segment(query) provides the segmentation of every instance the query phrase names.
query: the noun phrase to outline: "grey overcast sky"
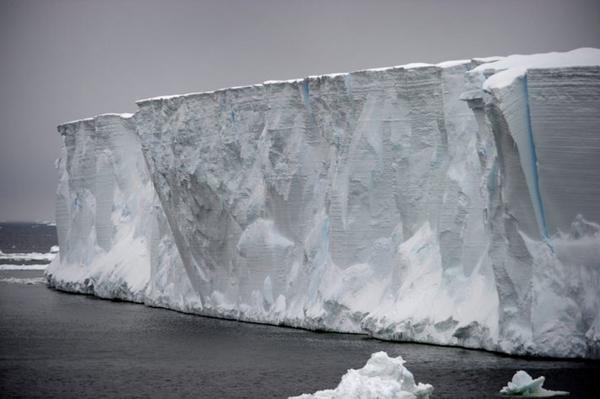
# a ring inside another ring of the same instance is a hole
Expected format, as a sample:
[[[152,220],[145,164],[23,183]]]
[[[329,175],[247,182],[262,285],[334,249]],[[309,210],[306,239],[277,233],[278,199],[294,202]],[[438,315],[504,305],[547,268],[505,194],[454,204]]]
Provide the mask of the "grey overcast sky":
[[[54,195],[57,177],[53,161],[59,156],[61,141],[55,126],[61,122],[107,112],[136,112],[134,100],[151,96],[208,90],[265,81],[415,62],[432,62],[481,56],[569,50],[580,47],[600,47],[600,0],[441,0],[437,1],[231,0],[0,0],[0,221],[54,220]]]

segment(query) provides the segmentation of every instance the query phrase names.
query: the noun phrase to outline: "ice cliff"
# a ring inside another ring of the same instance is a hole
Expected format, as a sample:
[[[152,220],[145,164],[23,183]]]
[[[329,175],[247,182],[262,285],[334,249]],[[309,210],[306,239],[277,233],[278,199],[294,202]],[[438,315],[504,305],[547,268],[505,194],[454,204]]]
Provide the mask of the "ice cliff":
[[[59,179],[56,217],[59,242],[64,246],[47,271],[49,284],[62,290],[92,294],[106,298],[112,298],[161,305],[164,297],[175,298],[181,295],[190,295],[189,283],[173,241],[172,234],[151,182],[132,117],[128,114],[107,114],[58,126],[64,141],[63,154],[58,161]]]
[[[380,338],[465,346],[511,353],[566,357],[600,357],[600,61],[600,49],[581,49],[568,52],[454,61],[434,65],[417,64],[261,84],[217,91],[140,100],[135,115],[104,115],[59,126],[65,149],[60,160],[57,217],[61,253],[46,272],[51,286],[65,290],[136,301],[206,315],[323,330],[367,333]]]

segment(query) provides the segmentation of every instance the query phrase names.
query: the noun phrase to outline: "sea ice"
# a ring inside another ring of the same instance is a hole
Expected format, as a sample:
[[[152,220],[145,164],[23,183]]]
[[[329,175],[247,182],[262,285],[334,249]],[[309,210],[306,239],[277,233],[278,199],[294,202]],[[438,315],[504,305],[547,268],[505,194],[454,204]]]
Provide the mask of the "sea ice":
[[[46,253],[33,252],[29,253],[4,253],[0,250],[0,262],[3,260],[10,260],[14,261],[17,260],[25,262],[32,261],[52,261],[55,257],[58,250],[58,246],[53,246],[50,252]],[[56,248],[56,251],[53,250]]]
[[[40,265],[18,264],[0,264],[0,270],[6,271],[9,270],[46,270],[48,266],[47,264]]]
[[[43,277],[27,278],[8,277],[6,278],[0,278],[0,282],[15,284],[34,285],[38,285],[38,284],[42,285],[47,283],[47,279]]]

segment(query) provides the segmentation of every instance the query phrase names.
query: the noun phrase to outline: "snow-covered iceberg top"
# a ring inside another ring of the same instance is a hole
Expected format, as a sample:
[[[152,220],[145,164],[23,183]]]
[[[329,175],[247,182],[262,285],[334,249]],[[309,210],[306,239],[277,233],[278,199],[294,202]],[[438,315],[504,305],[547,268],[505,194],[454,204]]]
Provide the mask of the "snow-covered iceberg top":
[[[385,352],[381,351],[373,354],[363,368],[357,370],[351,369],[343,376],[340,383],[335,389],[331,389],[318,391],[313,394],[304,394],[293,398],[296,399],[331,399],[335,398],[358,399],[428,399],[433,391],[433,385],[415,382],[412,373],[404,366],[405,362],[400,355],[395,358],[391,357]]]
[[[223,88],[219,89],[199,92],[192,92],[181,94],[164,95],[140,99],[135,102],[140,106],[157,101],[178,99],[179,98],[184,98],[208,96],[223,92],[240,91],[263,88],[270,86],[284,85],[289,84],[299,84],[306,81],[311,81],[331,78],[344,77],[356,74],[383,73],[395,70],[410,70],[422,68],[431,68],[448,69],[473,63],[477,65],[481,63],[496,61],[502,59],[502,57],[486,57],[484,58],[478,58],[446,61],[438,63],[428,63],[418,62],[378,68],[371,68],[348,72],[341,72],[315,75],[311,75],[304,78],[297,78],[281,80],[268,80],[261,83]]]
[[[590,48],[581,48],[567,52],[556,52],[527,55],[512,55],[498,60],[494,62],[481,65],[473,69],[471,73],[484,73],[495,72],[483,83],[483,89],[488,90],[507,86],[519,77],[524,76],[528,69],[541,68],[556,68],[588,66],[595,66],[600,65],[600,49]]]
[[[461,98],[466,100],[483,96],[483,92],[488,92],[506,87],[517,79],[526,75],[528,69],[536,69],[600,66],[600,49],[592,48],[581,48],[566,52],[555,52],[523,55],[519,54],[487,60],[468,72],[467,87]]]
[[[33,261],[47,261],[49,262],[53,260],[58,252],[58,246],[53,246],[48,253],[31,252],[29,253],[4,253],[0,250],[0,264],[3,260],[20,261],[26,262]]]
[[[544,389],[542,386],[545,381],[545,377],[543,376],[533,379],[528,373],[522,370],[518,370],[515,374],[510,382],[506,386],[501,389],[500,393],[504,395],[515,396],[527,398],[552,397],[568,395],[570,393],[563,391],[555,391]]]
[[[133,117],[134,114],[130,113],[102,113],[91,117],[72,120],[62,123],[58,127],[59,131],[64,135],[64,129],[61,128],[72,127],[83,123],[87,123],[94,124],[98,118],[120,118],[127,119]],[[53,224],[56,225],[56,223]]]
[[[406,70],[424,68],[439,68],[443,69],[454,68],[461,65],[477,65],[467,73],[467,82],[465,90],[461,97],[464,100],[480,97],[486,92],[508,86],[516,79],[525,75],[528,69],[600,66],[600,49],[592,48],[580,48],[566,52],[555,52],[532,54],[518,54],[506,56],[477,57],[470,59],[453,60],[434,63],[415,62],[387,67],[373,68],[349,72],[342,72],[307,76],[309,77],[283,80],[269,80],[261,83],[223,88],[215,90],[158,96],[140,99],[135,102],[140,106],[157,101],[206,96],[224,92],[262,88],[275,85],[299,84],[305,81],[341,77],[357,74],[384,72],[401,69]],[[94,118],[89,118],[65,123],[65,125],[82,121],[90,121]],[[125,117],[132,116],[129,114],[120,114]]]

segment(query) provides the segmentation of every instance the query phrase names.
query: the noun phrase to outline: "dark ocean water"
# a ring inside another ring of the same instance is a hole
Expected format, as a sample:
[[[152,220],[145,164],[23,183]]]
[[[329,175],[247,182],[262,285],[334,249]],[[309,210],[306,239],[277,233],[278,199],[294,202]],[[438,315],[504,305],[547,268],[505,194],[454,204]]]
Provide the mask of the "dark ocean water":
[[[35,223],[0,223],[0,252],[9,253],[22,252],[20,253],[37,252],[44,253],[49,252],[51,247],[57,244],[57,236],[56,227],[51,225]]]
[[[221,320],[190,315],[128,303],[102,300],[87,296],[62,293],[49,289],[42,283],[43,271],[0,271],[0,397],[88,398],[280,398],[335,387],[347,368],[361,368],[373,352],[383,350],[394,356],[402,355],[417,381],[434,384],[434,398],[493,398],[518,369],[524,369],[534,376],[545,375],[547,388],[572,391],[570,398],[600,398],[600,362],[539,360],[516,358],[479,351],[425,345],[384,342],[357,335],[317,333],[294,329]],[[8,231],[0,224],[0,249],[11,247],[17,252],[45,252],[57,242],[54,227],[13,226]]]
[[[497,397],[496,393],[518,369],[524,369],[534,376],[546,375],[546,388],[572,391],[570,398],[600,398],[600,362],[533,360],[498,355],[481,351],[413,344],[383,342],[357,335],[317,333],[294,329],[213,319],[135,304],[102,300],[87,296],[62,293],[49,289],[44,284],[30,285],[2,282],[9,277],[30,278],[41,277],[41,271],[0,272],[0,397],[111,398],[115,397],[192,398],[279,398],[335,387],[348,368],[361,368],[373,352],[383,350],[392,355],[402,355],[418,381],[430,383],[435,387],[434,398],[478,398]]]

